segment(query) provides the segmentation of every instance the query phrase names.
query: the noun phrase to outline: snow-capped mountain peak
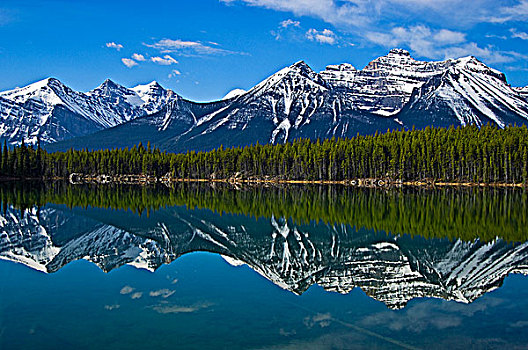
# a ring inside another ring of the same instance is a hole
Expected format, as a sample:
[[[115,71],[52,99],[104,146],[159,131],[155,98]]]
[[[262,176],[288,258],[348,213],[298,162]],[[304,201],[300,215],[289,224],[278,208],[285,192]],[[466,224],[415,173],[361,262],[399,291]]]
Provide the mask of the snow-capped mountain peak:
[[[326,71],[335,71],[344,72],[349,71],[354,72],[358,70],[351,64],[347,63],[341,63],[343,64],[333,65],[329,65],[326,67]]]
[[[0,92],[0,97],[19,103],[25,103],[30,99],[44,103],[54,104],[60,104],[62,101],[55,91],[55,89],[63,89],[64,85],[56,78],[47,78],[21,88]]]
[[[506,83],[506,79],[505,74],[501,72],[492,68],[491,68],[473,56],[467,56],[454,60],[456,66],[463,69],[479,74],[485,74],[496,78]]]
[[[105,80],[100,86],[88,92],[78,92],[68,87],[55,78],[47,78],[24,87],[11,90],[0,93],[0,134],[2,138],[6,138],[10,144],[20,144],[23,138],[28,144],[35,144],[39,138],[42,143],[52,143],[66,139],[91,133],[121,124],[141,116],[154,113],[160,110],[169,102],[179,96],[169,90],[165,90],[158,84],[149,84],[147,89],[138,89],[141,95],[132,89],[127,88],[109,79]]]
[[[117,105],[123,102],[136,107],[142,106],[144,102],[141,98],[136,92],[121,85],[116,83],[110,79],[106,79],[100,86],[87,93],[87,95],[106,100],[108,102],[113,103]]]
[[[318,85],[326,88],[326,83],[319,74],[314,71],[303,61],[298,61],[290,66],[282,69],[249,90],[249,94],[253,94],[259,91],[269,91],[275,89],[275,85],[282,85],[287,84],[292,89],[291,92],[293,92],[305,84],[308,84],[313,86]]]
[[[176,100],[180,98],[174,91],[163,88],[157,81],[153,81],[149,83],[142,85],[138,85],[129,90],[134,91],[140,98],[143,101],[142,108],[149,114],[155,113],[161,110],[165,106],[166,106],[171,102]]]
[[[246,90],[237,88],[238,89],[234,89],[227,93],[222,99],[223,100],[227,100],[235,98],[240,96],[246,93],[247,92]]]
[[[147,84],[140,84],[130,89],[134,91],[143,99],[148,99],[148,97],[157,93],[160,91],[165,90],[157,81],[153,81]]]
[[[394,48],[389,51],[388,55],[392,55],[407,56],[411,56],[409,51],[408,51],[404,49],[396,48]]]

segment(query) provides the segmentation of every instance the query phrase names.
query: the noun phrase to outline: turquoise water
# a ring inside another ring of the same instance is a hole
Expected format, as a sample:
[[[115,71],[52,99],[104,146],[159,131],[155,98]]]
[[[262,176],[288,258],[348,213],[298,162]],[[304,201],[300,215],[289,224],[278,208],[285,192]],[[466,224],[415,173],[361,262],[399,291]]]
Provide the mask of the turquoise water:
[[[171,349],[381,349],[450,348],[455,349],[526,348],[528,341],[528,279],[524,275],[528,269],[528,243],[497,238],[489,241],[400,235],[342,224],[317,221],[299,223],[290,218],[223,212],[172,205],[140,214],[129,209],[111,209],[95,206],[73,207],[47,200],[44,206],[26,205],[22,211],[14,204],[4,202],[5,211],[0,215],[0,349],[127,349],[148,348]]]
[[[1,294],[1,345],[3,349],[55,349],[61,347],[80,349],[181,348],[203,349],[208,348],[318,348],[322,349],[374,347],[383,348],[430,347],[477,348],[526,346],[528,339],[528,280],[519,276],[509,277],[502,288],[486,295],[469,305],[433,299],[411,301],[403,310],[392,311],[357,289],[346,295],[327,292],[316,286],[301,296],[296,296],[273,285],[247,267],[231,267],[219,256],[207,253],[192,253],[152,273],[126,266],[106,274],[90,263],[81,261],[70,264],[55,274],[47,275],[10,262],[0,263]],[[166,294],[158,296],[153,292],[161,290]],[[126,286],[134,291],[124,294]]]
[[[235,348],[302,348],[325,349],[348,348],[424,348],[468,348],[503,348],[524,347],[528,342],[528,280],[519,276],[509,277],[502,288],[486,295],[469,305],[433,299],[414,300],[401,310],[392,311],[357,289],[346,295],[326,292],[316,285],[300,297],[275,286],[246,267],[231,267],[219,256],[207,253],[192,253],[152,273],[126,266],[106,274],[90,263],[83,261],[72,263],[55,274],[47,275],[10,262],[0,262],[0,277],[3,282],[0,291],[1,349],[54,349],[58,347],[75,349],[188,348],[194,349]],[[167,297],[149,295],[164,288],[174,293]],[[134,291],[123,295],[127,286]]]

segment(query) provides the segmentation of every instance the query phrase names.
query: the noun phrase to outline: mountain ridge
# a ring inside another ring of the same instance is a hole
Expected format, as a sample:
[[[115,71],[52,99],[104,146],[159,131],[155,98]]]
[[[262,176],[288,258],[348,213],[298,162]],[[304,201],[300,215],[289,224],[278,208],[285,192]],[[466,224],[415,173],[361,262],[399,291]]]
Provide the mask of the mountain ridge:
[[[130,88],[124,87],[109,80],[87,93],[78,93],[66,87],[56,79],[46,80],[49,84],[36,83],[23,88],[0,93],[0,134],[12,144],[19,144],[24,136],[29,144],[35,143],[38,138],[52,151],[73,148],[101,149],[119,147],[130,147],[141,142],[150,142],[164,150],[179,152],[209,150],[221,146],[243,146],[258,143],[281,143],[297,138],[313,139],[351,136],[384,132],[388,129],[475,124],[481,126],[490,123],[502,128],[510,124],[524,124],[528,122],[528,87],[514,88],[509,85],[503,73],[487,66],[473,56],[431,62],[415,60],[407,50],[391,49],[387,55],[376,58],[360,70],[347,63],[327,66],[325,70],[317,72],[302,60],[278,71],[246,91],[236,90],[222,100],[200,103],[189,101],[155,82]],[[60,89],[50,87],[47,95],[38,86],[61,85]],[[16,116],[28,119],[27,123],[16,123]],[[27,114],[37,110],[37,117],[27,118]]]
[[[51,143],[116,126],[150,113],[157,112],[162,106],[180,97],[173,92],[162,88],[162,92],[154,90],[145,92],[142,98],[133,88],[129,89],[112,81],[108,78],[99,86],[87,92],[77,92],[65,85],[56,78],[47,78],[21,88],[0,92],[0,138],[4,139],[13,145],[20,144],[23,138],[27,144],[34,144],[39,140],[43,143]],[[78,120],[77,129],[68,119]],[[65,116],[61,118],[59,111],[63,112]]]

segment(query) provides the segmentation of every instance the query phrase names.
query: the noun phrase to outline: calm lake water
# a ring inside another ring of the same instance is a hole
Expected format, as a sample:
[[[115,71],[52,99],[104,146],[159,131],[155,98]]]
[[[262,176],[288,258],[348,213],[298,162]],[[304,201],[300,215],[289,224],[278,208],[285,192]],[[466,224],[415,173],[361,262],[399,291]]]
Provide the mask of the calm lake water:
[[[0,349],[129,349],[144,348],[177,349],[326,349],[517,348],[528,349],[528,199],[525,191],[500,189],[382,190],[323,186],[245,187],[182,184],[173,188],[124,186],[71,186],[59,183],[51,184],[0,184],[2,207],[0,215]]]

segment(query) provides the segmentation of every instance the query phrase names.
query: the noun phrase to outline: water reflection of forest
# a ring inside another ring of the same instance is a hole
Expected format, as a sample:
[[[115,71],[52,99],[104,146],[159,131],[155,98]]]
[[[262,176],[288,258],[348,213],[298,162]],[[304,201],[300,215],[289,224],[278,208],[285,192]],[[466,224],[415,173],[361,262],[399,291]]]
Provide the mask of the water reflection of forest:
[[[21,210],[50,203],[66,205],[70,207],[93,207],[132,211],[142,216],[164,207],[183,206],[190,208],[208,209],[215,212],[260,217],[286,217],[298,223],[317,221],[333,224],[345,224],[358,228],[363,228],[395,234],[419,235],[428,238],[460,238],[465,241],[479,239],[489,241],[499,237],[509,241],[524,241],[528,239],[528,203],[526,190],[518,189],[445,188],[441,189],[362,189],[340,186],[326,186],[294,185],[271,187],[233,187],[226,184],[190,183],[177,184],[173,187],[155,186],[142,187],[138,186],[102,185],[73,186],[62,182],[46,183],[17,183],[0,184],[0,195],[4,210],[10,204]]]

